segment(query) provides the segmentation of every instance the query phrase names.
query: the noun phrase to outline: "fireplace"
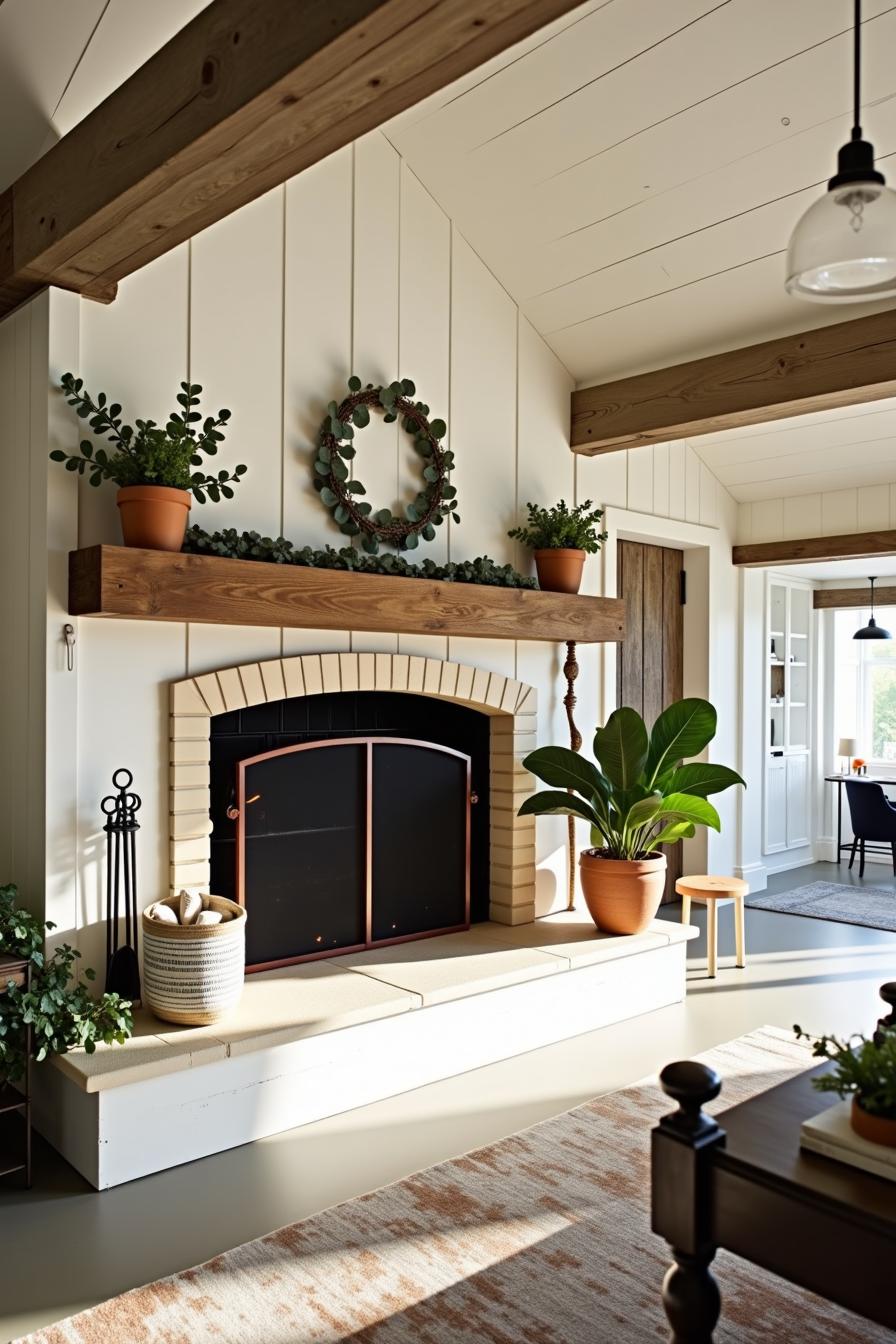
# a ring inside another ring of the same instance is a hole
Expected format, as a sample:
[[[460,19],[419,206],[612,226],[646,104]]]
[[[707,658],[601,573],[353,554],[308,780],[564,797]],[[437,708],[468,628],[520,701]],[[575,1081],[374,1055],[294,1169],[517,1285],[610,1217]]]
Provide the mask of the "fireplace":
[[[517,815],[533,784],[521,761],[536,743],[536,693],[532,687],[482,668],[413,655],[354,652],[301,655],[219,669],[173,683],[170,689],[170,880],[173,893],[190,886],[246,900],[251,961],[254,968],[438,932],[487,919],[506,924],[528,923],[535,914],[535,843],[533,818]],[[320,901],[299,903],[294,893],[314,891],[313,869],[325,854],[330,877],[318,883]],[[330,929],[318,922],[325,890]]]
[[[473,709],[411,695],[377,691],[315,695],[251,707],[213,718],[210,729],[211,883],[215,892],[236,899],[247,907],[247,968],[258,970],[466,928],[488,912],[489,836],[488,812],[489,720]]]

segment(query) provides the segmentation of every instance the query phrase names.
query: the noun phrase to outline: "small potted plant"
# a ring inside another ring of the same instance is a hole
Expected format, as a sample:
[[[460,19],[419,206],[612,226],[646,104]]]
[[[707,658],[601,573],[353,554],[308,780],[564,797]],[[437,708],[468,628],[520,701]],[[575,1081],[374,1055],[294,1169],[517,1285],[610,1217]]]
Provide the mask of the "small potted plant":
[[[61,387],[80,418],[87,419],[94,434],[108,439],[114,446],[112,453],[84,439],[74,455],[57,448],[49,454],[53,461],[64,462],[68,470],[87,476],[92,487],[106,479],[119,486],[117,499],[125,546],[179,552],[183,543],[192,496],[203,504],[207,497],[214,502],[233,496],[233,487],[248,469],[238,464],[232,474],[223,469],[213,475],[203,470],[203,455],[214,456],[224,437],[222,430],[230,418],[230,410],[220,410],[217,417],[207,417],[198,431],[202,417],[197,408],[202,386],[184,382],[176,399],[181,409],[170,414],[164,428],[151,420],[135,420],[135,428],[121,422],[121,405],[109,403],[105,393],[100,392],[95,399],[83,389],[83,380],[67,373],[61,378]]]
[[[694,835],[697,824],[720,830],[720,818],[706,796],[745,782],[728,766],[700,762],[682,763],[684,759],[701,753],[716,733],[716,709],[703,699],[687,699],[674,703],[659,715],[649,735],[642,717],[631,707],[618,708],[595,734],[593,750],[597,765],[564,746],[539,747],[524,759],[523,765],[550,787],[527,798],[519,810],[520,815],[566,814],[585,819],[590,824],[592,846],[579,856],[582,887],[587,907],[599,930],[629,935],[644,930],[657,913],[665,885],[666,857],[658,848]]]
[[[843,1099],[851,1097],[850,1124],[855,1133],[865,1140],[896,1149],[896,1029],[879,1028],[870,1039],[858,1033],[843,1041],[832,1035],[815,1038],[795,1025],[796,1036],[813,1042],[813,1056],[833,1062],[833,1069],[813,1079],[813,1086],[820,1092],[833,1092]]]
[[[592,501],[587,500],[570,510],[563,499],[548,509],[530,503],[526,504],[528,523],[509,531],[508,536],[521,542],[533,551],[539,585],[545,591],[575,593],[579,592],[586,554],[596,553],[607,536],[606,532],[598,533],[597,527],[602,517],[602,510],[592,508]]]
[[[93,999],[86,985],[72,978],[80,953],[65,943],[48,956],[44,953],[44,932],[55,927],[50,921],[45,924],[17,905],[17,888],[13,885],[0,886],[0,954],[31,961],[31,985],[28,989],[9,983],[0,994],[0,1082],[14,1083],[24,1076],[26,1059],[25,1046],[27,1025],[31,1024],[33,1057],[38,1062],[53,1054],[63,1054],[75,1047],[83,1047],[87,1053],[94,1053],[97,1043],[123,1043],[133,1031],[131,1003],[110,992]],[[82,974],[86,981],[95,979],[95,972],[88,967]]]

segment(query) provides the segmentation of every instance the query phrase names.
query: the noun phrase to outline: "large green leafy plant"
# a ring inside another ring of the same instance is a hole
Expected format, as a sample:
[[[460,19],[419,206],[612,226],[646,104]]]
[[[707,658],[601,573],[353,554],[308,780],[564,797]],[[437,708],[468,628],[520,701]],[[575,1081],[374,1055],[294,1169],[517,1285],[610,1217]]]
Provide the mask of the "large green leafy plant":
[[[835,1068],[812,1079],[814,1088],[823,1092],[833,1092],[842,1098],[853,1095],[863,1110],[868,1114],[896,1120],[896,1030],[878,1030],[871,1039],[859,1034],[842,1040],[832,1035],[815,1038],[795,1025],[794,1030],[798,1039],[812,1040],[814,1057],[832,1061]]]
[[[37,1061],[82,1045],[87,1053],[94,1053],[97,1042],[124,1043],[133,1029],[131,1004],[116,994],[106,993],[94,1000],[83,983],[71,980],[80,953],[66,944],[55,949],[51,956],[44,955],[44,930],[55,927],[50,921],[45,924],[17,905],[17,888],[13,885],[0,886],[0,955],[28,959],[31,964],[31,985],[29,990],[10,983],[0,991],[0,1081],[15,1081],[24,1075],[26,1060],[25,1046],[27,1025],[32,1027],[32,1054]],[[88,967],[82,973],[87,982],[95,979],[95,972]]]
[[[520,815],[564,814],[582,818],[591,824],[592,845],[605,858],[632,860],[647,857],[659,846],[693,836],[698,825],[720,830],[719,816],[707,796],[744,782],[737,772],[724,765],[683,761],[701,753],[715,735],[717,719],[715,708],[703,699],[686,699],[669,706],[657,719],[649,735],[642,716],[630,707],[618,708],[594,735],[594,764],[566,747],[554,746],[539,748],[525,758],[523,764],[550,788],[528,797],[519,810]]]
[[[233,487],[248,469],[243,463],[235,467],[233,474],[223,469],[212,475],[204,468],[204,456],[214,456],[224,438],[223,430],[232,415],[226,408],[203,420],[198,408],[201,385],[184,382],[176,399],[180,409],[170,413],[164,428],[151,420],[135,420],[135,427],[121,422],[121,405],[109,402],[103,391],[94,398],[83,389],[83,380],[67,372],[61,379],[61,388],[80,419],[86,419],[95,435],[107,438],[114,447],[114,452],[83,439],[74,455],[57,448],[49,454],[52,460],[65,463],[67,470],[87,476],[91,486],[98,486],[107,479],[121,487],[154,485],[190,491],[199,503],[233,497]]]
[[[591,500],[587,500],[571,509],[562,498],[557,505],[546,508],[527,502],[527,524],[511,530],[507,535],[533,550],[554,549],[580,549],[590,554],[597,552],[608,533],[596,531],[603,515],[602,510],[593,508]]]

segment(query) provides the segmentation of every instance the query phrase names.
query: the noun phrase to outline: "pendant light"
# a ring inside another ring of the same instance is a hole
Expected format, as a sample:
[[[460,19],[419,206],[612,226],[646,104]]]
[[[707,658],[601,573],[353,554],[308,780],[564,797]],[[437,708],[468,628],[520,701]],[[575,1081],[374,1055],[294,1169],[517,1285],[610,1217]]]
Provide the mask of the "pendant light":
[[[839,150],[837,174],[829,180],[827,193],[803,214],[791,236],[787,256],[786,289],[793,296],[833,304],[896,297],[896,193],[885,185],[885,177],[874,168],[874,147],[862,137],[860,121],[861,31],[861,0],[854,0],[854,115],[850,140]]]
[[[853,638],[857,640],[882,639],[893,639],[890,631],[877,625],[873,614],[874,588],[875,578],[871,576],[869,580],[871,587],[870,605],[871,612],[868,624],[855,632]]]

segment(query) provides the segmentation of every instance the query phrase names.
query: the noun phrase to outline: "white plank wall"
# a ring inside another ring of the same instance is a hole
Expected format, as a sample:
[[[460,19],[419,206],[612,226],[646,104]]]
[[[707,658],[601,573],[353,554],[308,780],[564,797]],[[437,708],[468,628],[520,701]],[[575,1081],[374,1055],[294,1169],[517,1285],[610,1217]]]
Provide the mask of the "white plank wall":
[[[520,559],[505,532],[517,521],[518,496],[573,499],[574,463],[567,441],[570,377],[388,142],[377,133],[340,152],[125,281],[111,307],[81,302],[78,371],[92,391],[105,390],[133,416],[163,418],[183,377],[203,385],[203,411],[228,406],[234,414],[219,465],[247,461],[250,470],[232,502],[194,509],[192,518],[208,527],[235,525],[288,536],[298,545],[342,545],[343,539],[310,489],[311,449],[328,400],[344,394],[349,372],[373,382],[411,376],[434,414],[446,419],[457,462],[462,525],[446,525],[417,556],[463,559],[486,553],[501,563]],[[144,799],[138,873],[142,905],[166,889],[167,839],[166,688],[169,681],[190,673],[283,653],[345,649],[392,650],[457,658],[536,683],[545,712],[541,740],[564,739],[559,655],[541,646],[454,640],[372,634],[80,621],[78,634],[77,807],[79,862],[56,909],[95,965],[102,953],[99,806],[116,767],[127,764]],[[403,504],[415,491],[419,465],[399,427],[374,422],[359,438],[359,471],[375,507]],[[81,486],[79,543],[119,540],[113,490]],[[548,829],[540,842],[540,907],[554,903],[563,868],[562,837]]]
[[[327,402],[344,394],[351,371],[370,382],[412,377],[434,413],[448,421],[462,523],[446,525],[417,556],[461,560],[483,554],[524,567],[530,562],[506,536],[527,502],[583,499],[727,529],[730,499],[686,444],[661,445],[589,459],[573,457],[567,445],[571,377],[385,137],[376,132],[248,206],[125,281],[111,307],[80,301],[80,331],[69,358],[90,389],[122,402],[127,418],[165,418],[183,378],[203,384],[203,411],[233,410],[232,427],[216,465],[248,464],[249,471],[234,500],[193,510],[193,521],[284,534],[298,545],[341,545],[343,539],[310,488],[312,448]],[[49,837],[52,898],[47,912],[65,934],[75,931],[87,961],[102,962],[99,804],[117,767],[129,766],[144,800],[137,872],[142,905],[167,889],[167,683],[190,673],[281,654],[353,648],[448,656],[530,682],[540,691],[539,741],[566,741],[561,669],[564,651],[537,644],[381,635],[93,621],[79,621],[70,770],[48,788],[48,808],[66,812],[70,835],[57,841],[67,860],[55,869]],[[359,471],[374,507],[402,505],[414,492],[417,461],[399,427],[374,423],[359,438]],[[564,900],[564,823],[539,827],[537,909],[541,914]],[[92,490],[81,482],[77,523],[79,545],[119,540],[113,489]],[[578,687],[580,725],[588,742],[601,704],[597,653],[583,650]],[[0,877],[17,868],[12,839],[21,822],[10,795],[0,836]],[[16,327],[0,327],[2,377],[9,381]],[[2,505],[16,554],[22,525],[12,494]],[[0,430],[6,442],[17,434],[8,397],[2,397]],[[600,557],[589,562],[585,590],[601,592]],[[15,714],[4,705],[4,741],[16,743]]]
[[[736,540],[743,544],[769,542],[795,538],[843,534],[896,528],[896,483],[851,488],[742,503],[738,506]]]

